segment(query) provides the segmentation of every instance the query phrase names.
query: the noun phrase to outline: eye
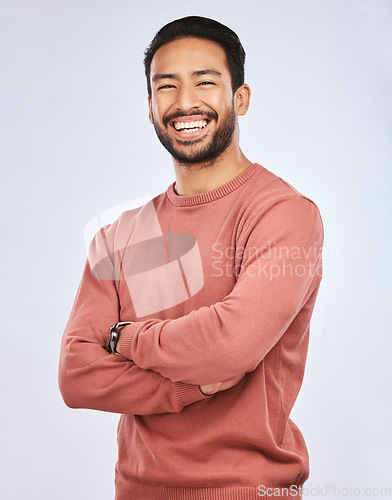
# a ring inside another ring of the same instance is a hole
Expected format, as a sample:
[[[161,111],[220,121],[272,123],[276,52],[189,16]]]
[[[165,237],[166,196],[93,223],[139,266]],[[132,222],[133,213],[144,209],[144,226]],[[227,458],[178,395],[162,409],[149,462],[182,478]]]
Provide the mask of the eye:
[[[175,88],[174,85],[168,84],[164,84],[166,85],[159,86],[157,90],[172,88]]]
[[[204,81],[198,84],[199,85],[203,86],[210,85],[215,85],[215,83],[210,81]]]

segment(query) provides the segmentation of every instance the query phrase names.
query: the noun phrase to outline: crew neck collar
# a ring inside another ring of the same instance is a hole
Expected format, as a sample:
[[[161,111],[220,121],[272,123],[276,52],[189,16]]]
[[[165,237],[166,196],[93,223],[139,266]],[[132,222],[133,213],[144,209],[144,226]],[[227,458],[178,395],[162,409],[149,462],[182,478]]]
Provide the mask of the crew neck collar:
[[[177,194],[174,189],[175,181],[168,188],[166,192],[167,196],[172,204],[180,207],[200,205],[217,200],[229,194],[234,191],[247,181],[252,175],[262,167],[256,163],[252,163],[248,167],[235,177],[226,183],[210,191],[205,192],[192,195],[188,195],[182,196]]]

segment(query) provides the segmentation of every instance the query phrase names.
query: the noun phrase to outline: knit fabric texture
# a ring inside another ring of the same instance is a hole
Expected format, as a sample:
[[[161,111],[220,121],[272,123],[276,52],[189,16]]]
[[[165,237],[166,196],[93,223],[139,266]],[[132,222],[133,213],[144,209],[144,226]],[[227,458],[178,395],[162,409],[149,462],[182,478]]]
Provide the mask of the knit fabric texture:
[[[230,181],[212,191],[186,196],[176,194],[174,182],[166,191],[141,207],[124,212],[117,220],[101,229],[92,240],[83,274],[63,337],[59,369],[59,386],[66,404],[73,408],[86,408],[119,413],[118,440],[119,453],[115,470],[116,500],[135,499],[180,499],[184,500],[286,498],[300,498],[300,487],[309,476],[309,461],[304,437],[289,416],[303,380],[308,344],[310,322],[322,275],[323,224],[317,206],[288,183],[255,162]],[[109,327],[119,321],[133,322],[122,329],[119,347],[122,357],[106,352]],[[200,390],[200,385],[232,380],[246,372],[240,382],[230,389],[206,397]]]

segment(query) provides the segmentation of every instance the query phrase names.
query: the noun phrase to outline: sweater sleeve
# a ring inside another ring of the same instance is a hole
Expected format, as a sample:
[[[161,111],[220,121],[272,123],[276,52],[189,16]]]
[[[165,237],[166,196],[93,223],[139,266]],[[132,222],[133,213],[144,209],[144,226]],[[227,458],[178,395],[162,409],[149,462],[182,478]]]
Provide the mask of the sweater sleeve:
[[[283,335],[321,281],[321,253],[323,241],[323,225],[317,206],[302,195],[284,196],[267,207],[261,207],[253,217],[249,217],[244,227],[246,238],[240,272],[233,290],[218,303],[192,311],[187,315],[177,319],[167,320],[150,319],[127,326],[123,330],[120,343],[120,351],[140,367],[153,370],[175,381],[182,380],[192,384],[207,384],[233,379],[246,371],[253,371]]]
[[[197,385],[189,384],[179,381],[173,382],[168,378],[156,372],[136,366],[135,363],[121,356],[116,356],[107,352],[105,348],[107,344],[109,327],[119,321],[119,303],[115,281],[110,279],[99,279],[92,273],[89,261],[87,261],[68,322],[63,335],[59,366],[59,387],[65,403],[71,408],[86,408],[118,413],[143,415],[169,412],[178,414],[186,405],[209,397],[202,394]]]

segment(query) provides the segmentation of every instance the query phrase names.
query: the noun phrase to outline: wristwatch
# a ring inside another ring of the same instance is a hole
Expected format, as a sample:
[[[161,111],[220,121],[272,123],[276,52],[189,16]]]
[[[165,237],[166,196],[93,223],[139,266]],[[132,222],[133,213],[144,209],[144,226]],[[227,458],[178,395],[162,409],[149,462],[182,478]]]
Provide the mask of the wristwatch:
[[[109,353],[117,355],[121,355],[116,351],[117,344],[119,339],[119,333],[122,328],[127,325],[131,324],[133,322],[119,322],[109,328],[109,340],[106,349]]]

